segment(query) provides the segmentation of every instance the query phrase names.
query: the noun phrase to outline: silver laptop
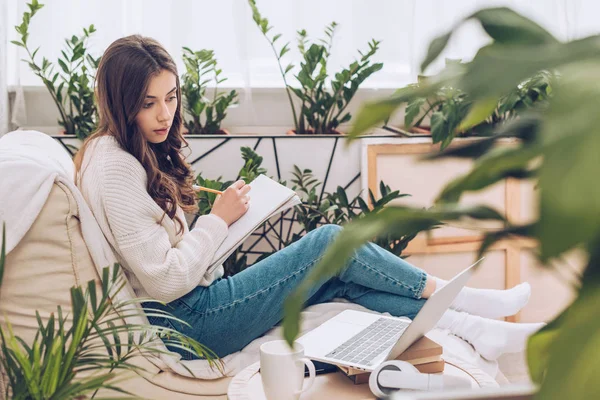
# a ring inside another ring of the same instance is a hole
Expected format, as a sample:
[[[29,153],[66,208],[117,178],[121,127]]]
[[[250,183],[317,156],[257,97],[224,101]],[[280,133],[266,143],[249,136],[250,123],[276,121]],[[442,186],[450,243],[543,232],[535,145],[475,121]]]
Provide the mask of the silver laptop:
[[[470,278],[474,270],[474,266],[480,263],[483,257],[457,275],[442,288],[430,296],[414,319],[390,317],[366,312],[351,310],[346,310],[296,340],[303,345],[305,350],[305,356],[311,359],[344,366],[371,371],[384,361],[396,358],[410,346],[432,329]]]

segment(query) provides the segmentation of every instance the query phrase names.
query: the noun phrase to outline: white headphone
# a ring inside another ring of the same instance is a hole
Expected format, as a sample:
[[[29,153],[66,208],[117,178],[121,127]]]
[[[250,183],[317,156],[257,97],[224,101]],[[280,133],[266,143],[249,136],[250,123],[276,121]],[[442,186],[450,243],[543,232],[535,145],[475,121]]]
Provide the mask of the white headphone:
[[[421,373],[411,364],[405,361],[391,360],[383,363],[371,373],[369,381],[370,389],[374,395],[380,398],[388,396],[396,390],[401,389],[424,390],[437,390],[447,388],[458,388],[471,387],[471,383],[468,379],[460,377],[426,374]]]

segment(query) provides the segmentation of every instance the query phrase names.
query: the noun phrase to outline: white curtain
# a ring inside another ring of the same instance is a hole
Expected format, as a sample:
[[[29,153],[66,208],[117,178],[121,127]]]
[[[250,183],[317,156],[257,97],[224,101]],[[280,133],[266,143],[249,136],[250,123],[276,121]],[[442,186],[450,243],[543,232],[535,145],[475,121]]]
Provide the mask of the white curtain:
[[[8,43],[7,40],[7,30],[3,27],[7,27],[7,6],[5,2],[0,2],[0,136],[1,136],[8,132],[9,114],[8,116],[9,108],[9,103],[7,83],[7,71],[5,67],[7,65],[6,48]]]
[[[600,26],[597,17],[600,13],[600,2],[592,0],[301,0],[257,0],[257,6],[273,27],[272,33],[282,33],[278,46],[290,40],[292,49],[286,58],[298,65],[299,57],[296,47],[296,31],[306,29],[311,39],[323,38],[323,28],[333,20],[339,24],[334,41],[330,63],[331,72],[336,72],[358,57],[358,50],[367,51],[370,39],[381,40],[380,50],[373,59],[384,63],[384,68],[365,82],[364,87],[381,88],[398,88],[415,80],[428,43],[436,36],[448,30],[462,18],[483,7],[496,6],[509,6],[535,20],[559,38],[565,40],[600,32]],[[37,57],[56,61],[64,44],[63,38],[80,33],[83,27],[93,23],[98,30],[90,43],[91,51],[98,56],[115,38],[134,33],[139,33],[156,38],[170,51],[182,73],[181,49],[183,45],[198,50],[203,48],[214,49],[224,77],[229,79],[221,86],[243,88],[242,101],[249,101],[253,89],[283,86],[275,57],[268,43],[255,26],[247,0],[42,0],[46,5],[32,20],[29,41],[32,47],[42,47]],[[480,28],[474,24],[468,24],[458,32],[437,64],[432,65],[431,73],[442,66],[444,57],[469,60],[486,39]],[[7,69],[9,85],[17,90],[17,101],[23,101],[17,89],[24,86],[38,86],[42,83],[20,59],[24,56],[22,50],[13,45],[8,45]],[[6,0],[8,4],[8,22],[9,40],[17,38],[13,26],[20,22],[28,0]],[[25,114],[22,102],[14,108],[14,123]]]

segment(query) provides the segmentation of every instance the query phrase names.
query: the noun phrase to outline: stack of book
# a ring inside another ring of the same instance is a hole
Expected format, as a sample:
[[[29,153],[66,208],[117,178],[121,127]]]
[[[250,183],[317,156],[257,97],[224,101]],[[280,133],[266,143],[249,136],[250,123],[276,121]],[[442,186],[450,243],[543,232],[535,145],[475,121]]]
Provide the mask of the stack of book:
[[[422,337],[401,354],[397,359],[408,362],[415,366],[421,373],[439,373],[444,371],[444,361],[442,357],[443,349],[439,344],[426,337]],[[370,373],[360,369],[355,369],[350,367],[340,366],[338,368],[356,384],[368,383],[369,379]]]

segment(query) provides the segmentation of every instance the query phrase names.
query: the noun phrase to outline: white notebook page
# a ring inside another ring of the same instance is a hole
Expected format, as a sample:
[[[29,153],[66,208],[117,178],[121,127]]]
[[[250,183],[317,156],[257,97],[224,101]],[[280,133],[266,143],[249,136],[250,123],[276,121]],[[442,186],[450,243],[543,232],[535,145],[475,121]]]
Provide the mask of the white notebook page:
[[[248,185],[252,188],[248,194],[250,196],[249,209],[239,220],[232,224],[229,228],[228,236],[217,250],[211,264],[210,271],[223,263],[235,249],[241,245],[246,238],[264,222],[270,217],[291,207],[301,202],[299,198],[294,191],[269,178],[264,175],[260,175]]]

